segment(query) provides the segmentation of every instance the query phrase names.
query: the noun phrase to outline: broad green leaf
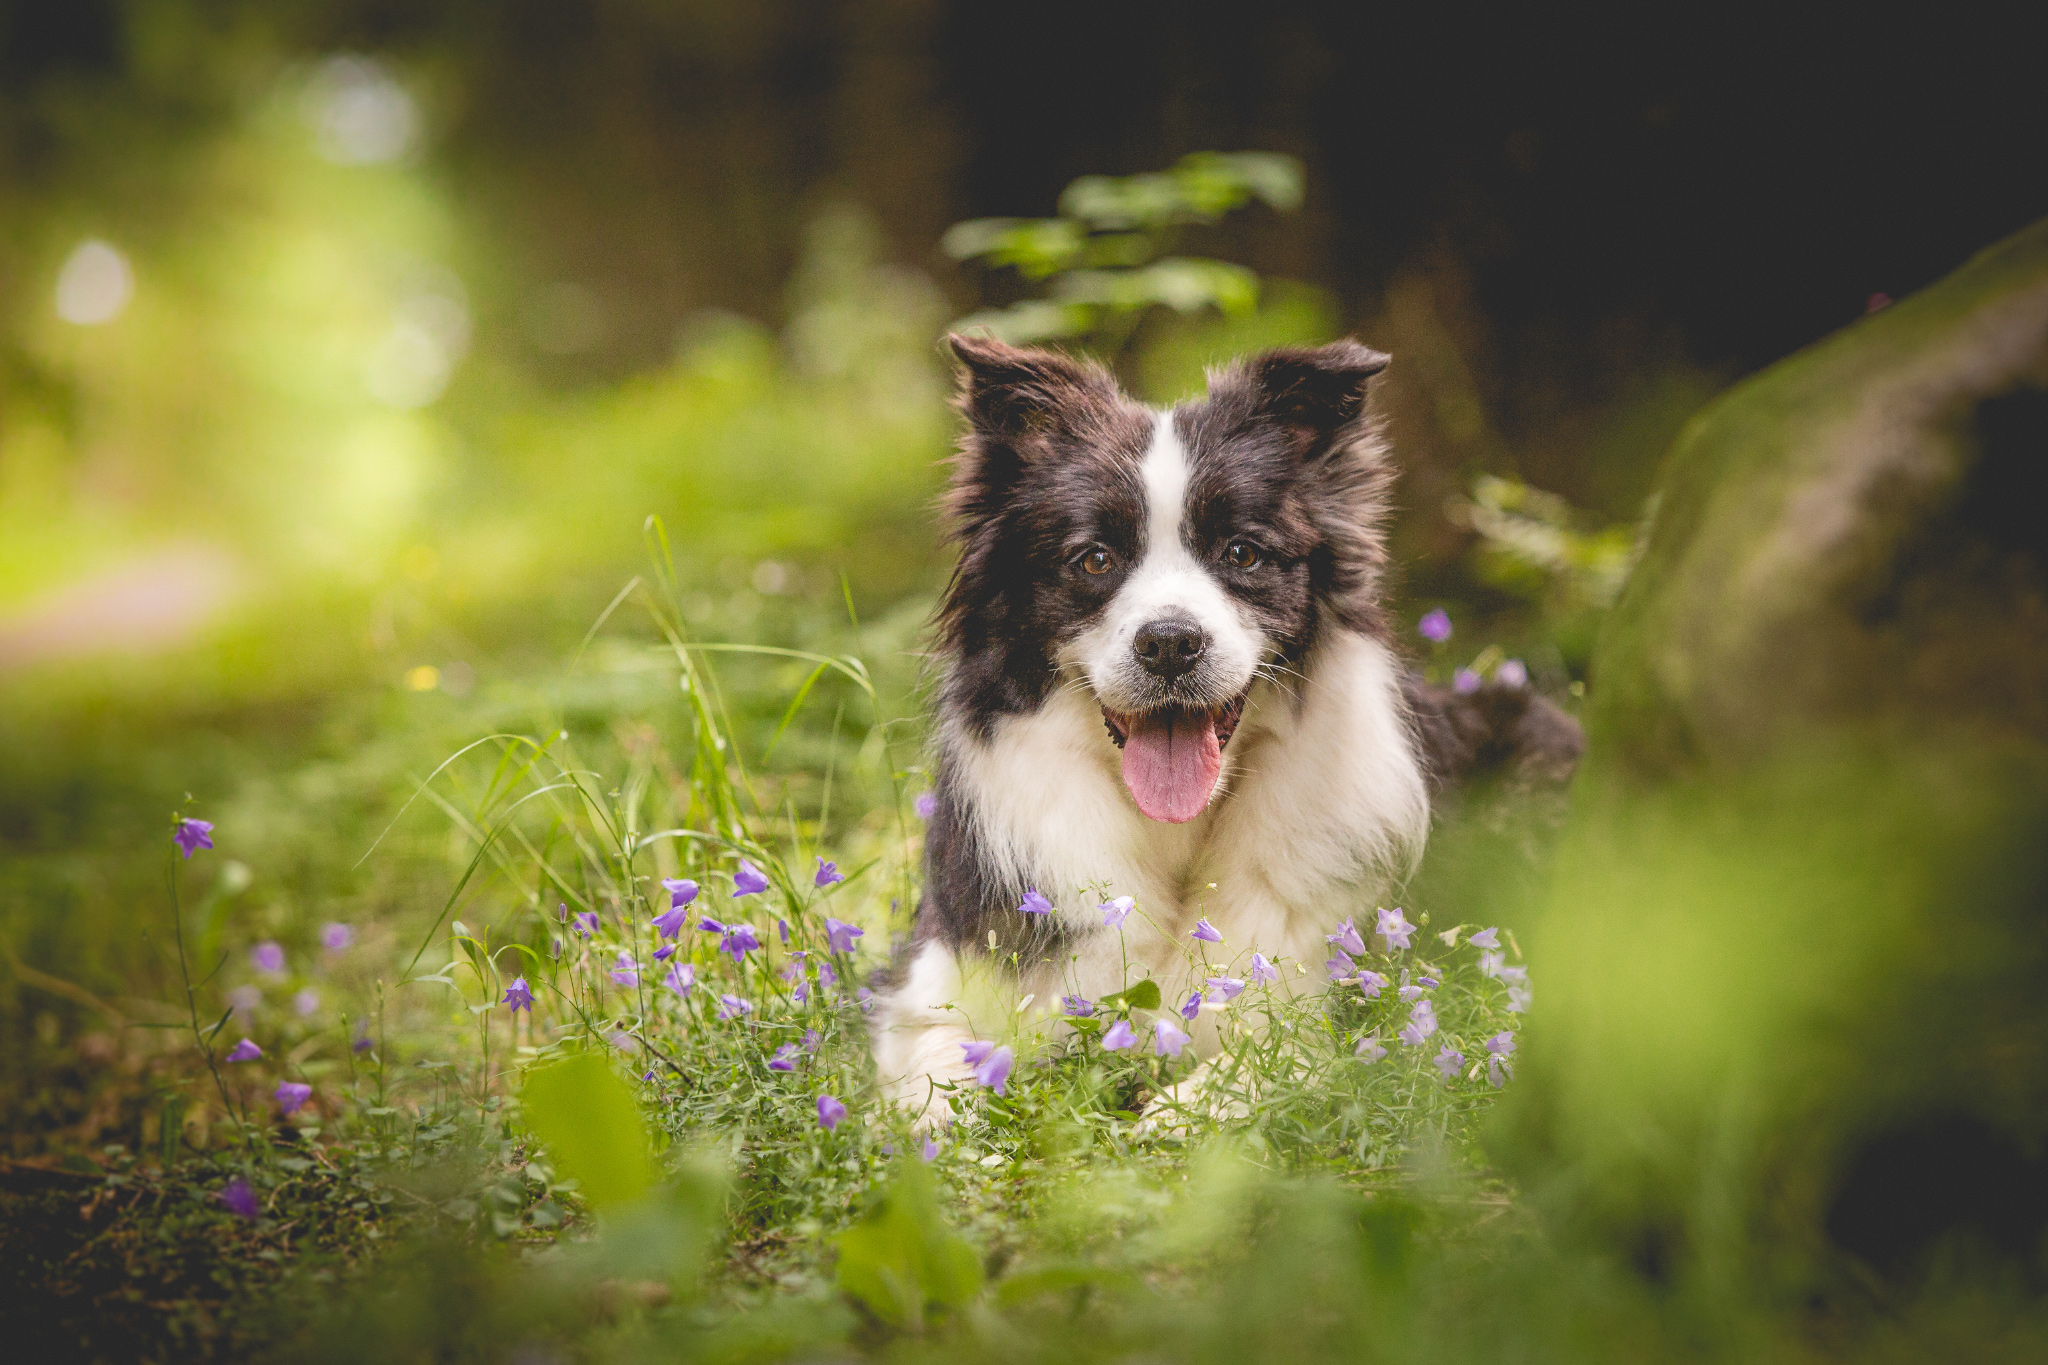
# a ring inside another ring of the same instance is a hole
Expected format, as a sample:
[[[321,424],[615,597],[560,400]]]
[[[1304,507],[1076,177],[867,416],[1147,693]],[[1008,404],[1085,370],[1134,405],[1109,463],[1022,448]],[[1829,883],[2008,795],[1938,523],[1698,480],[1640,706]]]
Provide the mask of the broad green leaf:
[[[914,1331],[922,1329],[929,1306],[956,1307],[977,1295],[984,1280],[981,1265],[971,1246],[948,1228],[939,1212],[933,1178],[921,1162],[899,1161],[892,1182],[863,1221],[838,1237],[838,1286],[885,1322]]]
[[[576,1179],[592,1207],[605,1212],[645,1197],[655,1179],[655,1166],[646,1130],[632,1090],[599,1053],[584,1053],[529,1073],[521,1094],[528,1124],[549,1148],[557,1168]]]
[[[1121,995],[1125,1003],[1135,1009],[1157,1009],[1160,1005],[1162,997],[1161,990],[1156,982],[1148,978],[1126,989]]]

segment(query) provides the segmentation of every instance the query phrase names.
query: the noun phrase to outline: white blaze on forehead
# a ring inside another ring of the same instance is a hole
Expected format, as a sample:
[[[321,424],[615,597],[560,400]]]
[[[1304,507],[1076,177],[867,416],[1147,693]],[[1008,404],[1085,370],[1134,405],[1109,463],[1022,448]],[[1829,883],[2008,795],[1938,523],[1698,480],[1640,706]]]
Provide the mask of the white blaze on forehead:
[[[1150,622],[1177,616],[1194,620],[1209,636],[1204,670],[1220,690],[1218,703],[1248,686],[1266,647],[1259,633],[1205,563],[1187,545],[1186,528],[1192,466],[1169,411],[1156,414],[1152,438],[1138,469],[1145,498],[1144,535],[1138,562],[1096,623],[1076,639],[1068,656],[1084,669],[1101,699],[1113,707],[1136,700],[1144,687],[1132,648],[1137,631]]]
[[[1174,427],[1171,412],[1157,414],[1153,438],[1139,467],[1146,500],[1146,537],[1141,568],[1158,563],[1162,551],[1175,552],[1192,561],[1186,553],[1182,535],[1190,473],[1187,454]]]

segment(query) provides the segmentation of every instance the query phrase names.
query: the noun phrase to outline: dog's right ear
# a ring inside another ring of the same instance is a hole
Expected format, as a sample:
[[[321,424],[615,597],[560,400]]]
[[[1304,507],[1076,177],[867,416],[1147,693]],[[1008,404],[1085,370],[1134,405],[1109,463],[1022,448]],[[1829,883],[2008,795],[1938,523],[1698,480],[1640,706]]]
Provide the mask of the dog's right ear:
[[[1015,347],[991,338],[951,334],[945,341],[964,367],[959,406],[977,431],[1014,446],[1031,445],[1030,437],[1066,426],[1116,400],[1117,392],[1113,379],[1099,367],[1053,351]]]

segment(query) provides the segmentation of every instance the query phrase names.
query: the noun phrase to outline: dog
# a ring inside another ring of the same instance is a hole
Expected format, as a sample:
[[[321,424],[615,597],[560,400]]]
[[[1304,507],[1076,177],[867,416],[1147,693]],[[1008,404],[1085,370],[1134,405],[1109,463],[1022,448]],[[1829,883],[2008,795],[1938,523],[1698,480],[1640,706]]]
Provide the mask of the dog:
[[[1478,769],[1507,766],[1550,778],[1568,772],[1582,742],[1575,721],[1528,689],[1490,683],[1467,695],[1426,685],[1402,664],[1382,600],[1392,459],[1368,389],[1390,358],[1355,341],[1267,352],[1210,374],[1206,397],[1161,411],[1133,402],[1102,367],[1059,353],[955,335],[946,339],[963,372],[958,403],[966,426],[944,505],[960,555],[937,613],[936,754],[922,902],[870,1015],[883,1093],[927,1126],[951,1119],[946,1089],[970,1077],[969,1047],[1149,976],[1172,998],[1253,953],[1300,984],[1321,973],[1326,937],[1345,917],[1371,914],[1415,869],[1430,831],[1432,793]],[[1198,1054],[1215,1048],[1215,1029],[1199,1014],[1190,1026]],[[1221,942],[1190,938],[1204,924]]]

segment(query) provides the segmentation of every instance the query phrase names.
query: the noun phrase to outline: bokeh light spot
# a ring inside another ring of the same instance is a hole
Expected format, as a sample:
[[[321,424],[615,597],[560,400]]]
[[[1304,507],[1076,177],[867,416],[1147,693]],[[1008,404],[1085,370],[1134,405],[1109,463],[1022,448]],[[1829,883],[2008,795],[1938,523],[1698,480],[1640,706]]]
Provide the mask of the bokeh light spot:
[[[56,285],[56,310],[65,321],[82,326],[105,324],[121,314],[133,295],[133,275],[125,256],[110,244],[100,239],[87,239],[72,252],[60,270]]]
[[[368,165],[393,161],[404,155],[413,143],[418,123],[415,103],[381,63],[363,56],[343,54],[324,61],[307,87],[303,110],[314,130],[319,154],[328,161],[344,165]]]

